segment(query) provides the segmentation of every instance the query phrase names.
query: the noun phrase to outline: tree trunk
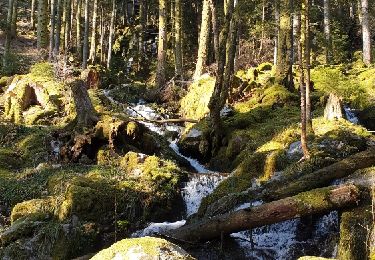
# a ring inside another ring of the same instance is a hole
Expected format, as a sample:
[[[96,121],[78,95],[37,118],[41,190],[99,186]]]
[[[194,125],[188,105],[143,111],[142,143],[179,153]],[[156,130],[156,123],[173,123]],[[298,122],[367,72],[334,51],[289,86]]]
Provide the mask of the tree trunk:
[[[286,88],[291,89],[293,84],[292,79],[292,74],[291,76],[292,71],[290,70],[291,64],[291,55],[292,51],[291,38],[292,33],[291,16],[291,0],[280,0],[280,18],[279,27],[277,59],[276,74],[276,80],[281,84],[285,86]]]
[[[76,45],[78,57],[80,60],[82,57],[82,47],[81,22],[82,4],[82,0],[77,0],[76,17]]]
[[[114,27],[116,12],[116,0],[113,0],[112,13],[110,28],[108,43],[108,47],[107,64],[107,68],[109,69],[111,64],[112,50],[113,40],[114,36],[114,32],[115,28]]]
[[[280,21],[280,0],[274,0],[275,7],[275,25],[276,23],[275,30],[275,36],[274,43],[275,41],[274,52],[274,66],[277,66],[278,61],[277,56],[278,58],[278,45],[279,39]]]
[[[209,39],[210,25],[210,7],[209,0],[204,0],[203,3],[202,16],[200,32],[199,41],[198,56],[196,64],[195,72],[193,78],[195,80],[197,79],[203,74],[206,63],[207,57],[207,48]]]
[[[85,0],[85,23],[83,47],[82,60],[82,68],[85,69],[87,68],[88,56],[89,35],[89,0]]]
[[[264,188],[264,193],[261,197],[265,200],[269,201],[287,197],[304,191],[329,185],[332,181],[346,177],[353,173],[357,170],[370,167],[375,165],[375,147],[371,147],[365,151],[352,155],[342,160],[331,165],[316,171],[310,174],[305,175],[295,180],[288,182],[284,185],[280,185],[278,189],[272,189]]]
[[[31,29],[34,30],[35,30],[35,1],[37,0],[32,0],[31,2],[31,6],[30,10],[31,8],[30,19]]]
[[[48,41],[48,0],[38,0],[38,17],[37,38],[37,47],[38,49],[47,48],[49,42]]]
[[[330,64],[332,61],[332,45],[331,32],[330,25],[331,21],[330,12],[330,0],[324,0],[324,25],[325,45],[325,62],[326,64]]]
[[[57,13],[56,24],[55,41],[54,52],[54,56],[56,57],[59,55],[60,49],[61,36],[62,18],[62,14],[63,8],[62,4],[62,0],[58,0],[57,5]]]
[[[229,234],[279,222],[300,217],[329,212],[337,209],[355,205],[360,199],[360,193],[358,188],[353,185],[345,185],[341,186],[335,186],[313,190],[301,193],[295,196],[268,203],[258,206],[244,209],[217,216],[209,219],[205,219],[201,221],[183,226],[175,230],[170,231],[170,236],[178,240],[191,242],[206,241],[221,237]]]
[[[234,7],[234,0],[228,0],[226,3],[224,8],[225,12],[225,22],[222,30],[220,36],[218,63],[216,75],[216,80],[215,84],[214,91],[211,97],[208,105],[210,112],[210,123],[212,131],[212,153],[215,154],[218,150],[221,145],[222,136],[223,136],[222,130],[223,130],[220,114],[221,111],[226,102],[228,95],[228,86],[230,74],[228,70],[226,72],[225,68],[229,68],[232,61],[228,60],[227,49],[228,51],[227,45],[230,45],[231,39],[233,37],[229,37],[230,33],[233,13]],[[229,74],[225,75],[225,73],[229,73]]]
[[[367,65],[371,64],[371,37],[369,20],[368,7],[368,0],[361,0],[361,4],[362,22],[362,28],[363,48],[363,62]]]
[[[66,56],[66,54],[70,46],[69,47],[70,43],[71,27],[71,11],[72,13],[71,6],[71,0],[66,0],[65,11],[65,21],[64,40],[64,56]]]
[[[14,0],[9,0],[8,3],[7,19],[5,37],[4,51],[3,60],[3,70],[7,70],[8,68],[9,57],[10,53],[11,37],[11,25],[12,21],[13,11]]]
[[[14,38],[16,37],[17,33],[17,26],[18,10],[18,0],[14,0],[12,15],[11,30],[11,37]]]
[[[97,24],[97,20],[98,4],[98,0],[94,0],[93,18],[92,22],[92,26],[91,43],[89,59],[92,63],[95,63],[96,57],[96,40]]]
[[[306,103],[306,129],[307,133],[312,133],[313,131],[312,123],[311,108],[311,102],[310,93],[311,89],[310,84],[311,80],[310,71],[311,58],[310,57],[311,53],[310,49],[310,12],[311,0],[304,0],[304,24],[305,22],[304,30],[305,38],[304,36],[305,44],[305,48],[304,57],[306,76],[306,85],[305,83],[306,88],[305,89],[306,95],[305,99]]]
[[[345,117],[344,116],[342,101],[339,97],[334,94],[331,93],[328,99],[324,112],[324,118],[331,121],[333,120],[337,120]]]
[[[159,0],[159,32],[158,51],[157,68],[156,81],[156,85],[158,88],[162,88],[165,84],[166,79],[165,70],[166,63],[167,33],[167,19],[166,0]]]
[[[51,0],[50,7],[51,16],[50,17],[50,22],[51,28],[50,27],[50,32],[49,55],[49,61],[51,62],[53,58],[53,56],[55,40],[54,35],[55,37],[55,24],[56,16],[55,18],[56,10],[56,0]]]
[[[104,42],[105,32],[104,25],[105,27],[104,20],[104,15],[103,6],[101,6],[101,12],[100,29],[100,59],[101,63],[104,63]]]
[[[214,4],[213,5],[213,0],[209,0],[210,8],[212,19],[211,18],[212,24],[213,37],[214,43],[214,45],[215,59],[217,63],[219,59],[219,32],[217,15],[217,11]]]
[[[146,0],[142,0],[140,1],[139,20],[140,25],[139,40],[138,50],[139,54],[139,64],[140,64],[139,68],[140,70],[144,68],[145,62],[145,30],[147,26],[147,5]],[[125,10],[122,11],[125,13]]]
[[[92,104],[85,85],[83,80],[75,79],[68,83],[72,92],[75,105],[76,115],[76,127],[81,128],[87,127],[91,127],[98,121],[98,117],[96,116],[96,112]]]
[[[372,147],[367,150],[350,156],[343,160],[308,174],[301,176],[298,175],[286,176],[279,179],[275,179],[258,187],[252,187],[245,191],[240,193],[233,193],[223,197],[206,207],[201,207],[198,212],[198,217],[211,217],[219,214],[223,214],[241,204],[252,201],[260,200],[268,202],[270,201],[282,199],[309,190],[324,187],[329,185],[335,180],[344,178],[354,173],[355,171],[375,165],[375,147]]]
[[[309,159],[310,155],[307,144],[307,123],[306,111],[307,113],[306,106],[306,94],[305,75],[305,71],[304,67],[305,63],[304,61],[305,53],[306,35],[305,30],[306,32],[305,13],[305,5],[302,1],[302,6],[300,19],[299,26],[299,36],[298,55],[299,59],[300,81],[301,103],[301,144],[304,156],[305,159]]]
[[[175,74],[181,78],[183,78],[183,65],[182,46],[182,7],[181,0],[175,0]]]
[[[266,5],[265,0],[262,0],[262,13],[261,28],[261,32],[260,45],[258,53],[258,58],[260,58],[263,50],[263,46],[265,31],[264,24],[265,26],[265,19]]]

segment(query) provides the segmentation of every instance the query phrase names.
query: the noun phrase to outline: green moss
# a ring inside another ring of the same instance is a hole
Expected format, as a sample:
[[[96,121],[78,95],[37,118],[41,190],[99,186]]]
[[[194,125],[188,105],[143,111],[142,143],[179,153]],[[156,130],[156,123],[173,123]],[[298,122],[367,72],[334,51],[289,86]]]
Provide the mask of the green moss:
[[[271,71],[273,67],[273,64],[268,62],[263,63],[259,64],[257,68],[258,70],[258,71],[262,72],[263,71]]]
[[[209,111],[208,106],[211,96],[213,92],[215,83],[215,79],[206,75],[205,77],[202,77],[191,85],[189,87],[187,95],[181,100],[181,107],[180,111],[183,117],[191,119],[200,119],[204,118]]]
[[[56,206],[56,201],[54,198],[50,197],[51,198],[40,199],[36,199],[22,202],[15,205],[12,210],[11,217],[11,221],[12,223],[17,220],[23,217],[29,216],[30,215],[34,215],[34,216],[38,215],[40,219],[47,219],[53,216]]]
[[[133,254],[139,255],[146,259],[152,259],[161,257],[163,251],[167,251],[173,259],[178,259],[183,260],[194,259],[177,246],[163,239],[151,237],[145,237],[142,238],[125,239],[113,244],[110,248],[103,250],[96,255],[91,259],[96,260],[107,260],[112,259],[116,256],[118,257],[131,258]]]
[[[42,79],[46,81],[53,80],[54,78],[54,71],[52,63],[44,62],[42,63],[37,63],[32,66],[30,70],[30,75],[33,77]]]

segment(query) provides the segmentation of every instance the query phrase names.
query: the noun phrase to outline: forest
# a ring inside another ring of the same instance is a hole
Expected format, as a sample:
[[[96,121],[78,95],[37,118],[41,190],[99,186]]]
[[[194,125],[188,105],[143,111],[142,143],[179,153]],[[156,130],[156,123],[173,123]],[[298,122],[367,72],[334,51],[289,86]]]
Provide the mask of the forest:
[[[369,0],[0,0],[0,259],[9,260],[85,259],[102,260],[192,259],[203,260],[235,259],[278,260],[375,260],[375,1]]]

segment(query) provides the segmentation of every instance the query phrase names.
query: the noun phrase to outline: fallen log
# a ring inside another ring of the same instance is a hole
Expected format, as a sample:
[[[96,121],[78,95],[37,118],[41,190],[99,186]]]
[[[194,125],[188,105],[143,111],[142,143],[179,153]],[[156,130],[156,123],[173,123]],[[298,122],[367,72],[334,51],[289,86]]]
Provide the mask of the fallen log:
[[[318,170],[300,177],[293,176],[283,177],[273,180],[258,187],[252,187],[240,193],[233,193],[221,198],[205,208],[200,208],[198,212],[198,217],[211,217],[216,215],[223,214],[241,204],[255,200],[270,201],[281,199],[295,195],[301,192],[323,187],[328,186],[334,181],[338,179],[344,178],[354,173],[355,171],[375,165],[375,147],[371,147],[364,151],[350,156],[340,161]]]
[[[141,121],[153,123],[159,124],[174,123],[196,123],[200,122],[198,120],[182,118],[174,119],[169,119],[157,120],[147,119],[143,117],[136,118],[132,117],[129,119],[137,121]]]
[[[244,209],[217,216],[210,219],[204,219],[198,222],[185,225],[175,230],[169,231],[168,235],[178,240],[191,242],[206,241],[233,233],[279,222],[299,217],[315,214],[319,214],[346,207],[356,205],[360,199],[360,191],[355,185],[344,185],[342,186],[335,186],[317,189],[301,193],[295,196],[268,203],[258,206]]]
[[[262,195],[262,199],[269,201],[275,200],[287,197],[298,193],[316,188],[323,187],[329,185],[334,181],[339,179],[344,178],[352,174],[356,171],[360,169],[367,168],[375,165],[375,147],[371,147],[365,151],[352,155],[340,161],[316,171],[306,175],[301,176],[299,179],[291,181],[288,183],[284,183],[278,188],[265,192],[270,189],[264,189],[265,191]]]

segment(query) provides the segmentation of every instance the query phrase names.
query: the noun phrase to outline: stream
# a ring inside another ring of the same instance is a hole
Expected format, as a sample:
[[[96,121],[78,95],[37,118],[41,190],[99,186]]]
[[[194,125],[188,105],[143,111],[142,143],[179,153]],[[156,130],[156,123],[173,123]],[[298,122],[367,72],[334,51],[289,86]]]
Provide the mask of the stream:
[[[234,251],[229,253],[230,257],[224,259],[255,259],[259,260],[268,259],[296,259],[301,256],[306,255],[317,255],[327,257],[336,257],[338,240],[339,224],[338,213],[335,211],[322,216],[314,216],[302,219],[298,218],[278,223],[271,225],[231,234],[236,246],[230,250]],[[189,175],[189,181],[185,183],[181,193],[185,204],[186,212],[185,218],[197,212],[202,199],[213,191],[221,181],[225,178],[222,174],[211,171],[201,164],[195,159],[184,156],[179,150],[177,143],[179,138],[184,130],[183,127],[173,124],[158,125],[147,122],[141,122],[151,130],[163,136],[169,131],[178,132],[178,138],[173,140],[169,139],[170,148],[174,150],[177,155],[187,160],[190,164],[198,173]],[[124,108],[125,112],[134,117],[142,117],[149,120],[158,119],[168,119],[168,116],[162,116],[153,109],[142,100],[137,103]],[[185,224],[187,220],[183,219],[172,223],[167,222],[161,223],[150,223],[147,227],[132,234],[132,237],[137,237],[150,236],[156,233],[162,233],[168,230],[175,229]],[[358,119],[350,109],[346,107],[345,112],[349,121],[358,125]],[[251,205],[247,203],[236,208],[237,210],[251,206],[256,206],[262,204],[262,202],[253,202]],[[202,253],[198,259],[219,259],[216,257],[211,257],[209,252],[202,257]],[[110,91],[106,90],[104,93],[113,103],[119,103],[110,96]],[[237,250],[241,250],[241,258],[234,252]]]

